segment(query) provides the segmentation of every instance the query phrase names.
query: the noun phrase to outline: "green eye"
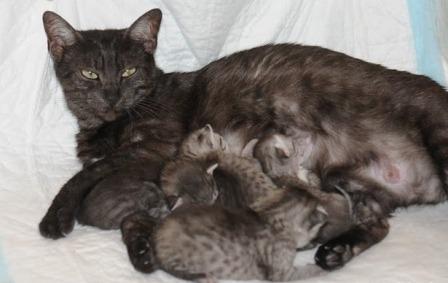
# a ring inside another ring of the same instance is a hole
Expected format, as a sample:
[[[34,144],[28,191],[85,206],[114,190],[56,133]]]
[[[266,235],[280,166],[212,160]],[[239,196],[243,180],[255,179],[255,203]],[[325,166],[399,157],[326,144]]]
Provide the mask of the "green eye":
[[[88,79],[95,80],[99,78],[98,74],[92,71],[88,70],[81,70],[81,74],[86,78]]]
[[[127,68],[123,71],[121,75],[123,78],[127,78],[131,76],[136,72],[136,68],[134,67],[132,68]]]

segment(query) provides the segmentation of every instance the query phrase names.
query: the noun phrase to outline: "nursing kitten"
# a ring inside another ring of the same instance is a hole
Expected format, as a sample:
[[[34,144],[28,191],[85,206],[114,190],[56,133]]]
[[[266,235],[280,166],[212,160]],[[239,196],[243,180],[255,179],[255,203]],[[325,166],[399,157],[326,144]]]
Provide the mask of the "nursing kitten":
[[[286,136],[278,133],[272,133],[264,136],[257,143],[253,154],[260,162],[263,168],[264,172],[272,178],[276,178],[284,176],[294,176],[313,186],[320,187],[320,178],[313,172],[305,168],[304,163],[308,158],[303,151],[299,150],[304,148],[297,142],[304,142],[295,140],[291,137]]]
[[[254,153],[262,165],[264,171],[271,176],[277,185],[291,189],[299,189],[304,187],[300,177],[305,176],[315,184],[308,187],[308,191],[319,200],[323,208],[327,211],[329,216],[326,225],[321,229],[319,234],[314,241],[315,243],[324,244],[328,241],[340,237],[362,237],[364,241],[356,243],[349,249],[338,246],[331,247],[332,242],[321,247],[315,256],[316,260],[323,268],[330,269],[339,262],[360,253],[374,244],[382,240],[388,233],[389,226],[387,219],[394,208],[393,204],[399,200],[395,200],[393,195],[380,188],[376,191],[358,191],[348,188],[347,184],[326,182],[326,187],[321,188],[318,176],[312,172],[305,171],[302,166],[306,162],[307,158],[304,154],[296,149],[304,148],[290,137],[280,134],[271,134],[260,140],[255,146]],[[349,201],[345,203],[337,200],[336,193],[340,193]],[[329,255],[328,250],[330,246],[334,252]],[[342,213],[348,209],[349,213]],[[342,234],[348,230],[349,234]],[[352,226],[356,228],[349,231]],[[367,236],[364,231],[369,231]]]
[[[127,246],[131,261],[138,270],[149,273],[161,269],[175,276],[189,280],[212,282],[216,279],[290,281],[302,279],[322,274],[323,270],[314,265],[299,267],[293,266],[297,248],[301,248],[316,236],[320,228],[325,222],[325,215],[321,212],[312,196],[303,191],[277,190],[271,192],[269,197],[258,201],[254,211],[227,209],[219,205],[209,206],[189,204],[182,205],[160,222],[143,213],[130,216],[124,220],[121,228],[123,239]]]
[[[178,146],[188,131],[197,129],[208,123],[228,142],[230,151],[238,154],[250,140],[275,132],[290,136],[304,147],[297,149],[308,157],[302,167],[318,174],[325,188],[340,186],[344,191],[360,193],[380,192],[393,195],[391,207],[438,203],[447,200],[448,160],[448,95],[442,87],[426,77],[389,69],[320,47],[289,44],[267,45],[235,53],[215,61],[192,73],[164,73],[156,67],[153,57],[161,18],[160,10],[152,10],[141,17],[128,30],[76,31],[65,21],[53,13],[44,13],[44,24],[57,76],[63,87],[68,106],[77,118],[81,129],[78,141],[79,157],[87,164],[98,158],[103,158],[87,167],[67,182],[56,197],[40,225],[41,235],[57,239],[70,232],[73,227],[75,217],[84,198],[100,180],[116,177],[114,173],[119,172],[125,175],[129,164],[143,160],[149,163],[146,181],[155,182],[163,164],[175,155]],[[334,250],[349,251],[366,242],[374,243],[367,238],[383,228],[379,222],[377,226],[354,227],[343,237],[332,239],[320,251],[322,265],[333,269],[343,265],[352,257],[343,257],[337,262],[330,265],[322,262],[337,255]],[[133,135],[132,125],[144,124],[148,121],[158,121]],[[165,131],[167,123],[174,123],[176,130]],[[145,110],[144,117],[139,118],[134,109]],[[171,137],[168,142],[150,142],[156,136],[158,141]],[[158,131],[165,132],[163,137],[157,136]]]
[[[251,142],[244,148],[245,156],[239,156],[231,153],[220,151],[218,146],[206,148],[200,144],[211,144],[211,139],[225,141],[217,134],[210,131],[210,135],[203,135],[201,142],[196,139],[188,138],[183,143],[183,148],[201,148],[201,155],[192,154],[197,158],[180,158],[167,164],[162,172],[161,187],[165,195],[174,203],[180,200],[182,204],[189,203],[212,204],[216,202],[225,207],[230,208],[236,207],[256,209],[256,203],[261,199],[268,198],[272,190],[278,190],[280,186],[287,190],[304,190],[314,196],[318,202],[329,215],[326,223],[319,233],[319,237],[315,239],[314,243],[322,243],[350,229],[357,222],[353,219],[352,202],[349,196],[333,192],[329,193],[321,191],[319,187],[310,185],[299,180],[295,174],[291,174],[291,178],[287,178],[289,170],[282,175],[281,164],[286,158],[269,155],[280,151],[284,152],[291,149],[285,147],[286,137],[277,134],[259,141]],[[258,160],[252,158],[254,147],[256,152],[263,148],[264,154],[260,160],[263,165],[269,167],[279,175],[273,176],[275,183],[263,172]],[[289,160],[290,165],[284,169],[297,168],[290,159],[297,160],[292,151]],[[226,192],[230,189],[232,193],[230,197]],[[226,176],[222,180],[216,176]],[[208,169],[213,165],[213,170]]]
[[[213,204],[218,196],[218,190],[213,176],[213,172],[216,168],[218,164],[214,160],[207,158],[208,154],[216,151],[220,151],[224,152],[228,150],[227,145],[220,135],[215,134],[211,126],[208,125],[195,131],[188,135],[186,139],[181,144],[178,156],[175,160],[168,162],[164,168],[161,175],[160,181],[162,189],[172,210],[179,199],[178,191],[181,186],[183,193],[183,201],[187,203],[191,202],[207,204]]]

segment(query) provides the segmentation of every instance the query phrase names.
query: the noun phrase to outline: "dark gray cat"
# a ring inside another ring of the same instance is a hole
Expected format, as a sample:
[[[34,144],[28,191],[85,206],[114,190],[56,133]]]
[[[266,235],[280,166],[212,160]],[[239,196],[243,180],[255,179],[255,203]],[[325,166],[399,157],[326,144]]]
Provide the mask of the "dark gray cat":
[[[180,143],[189,131],[197,129],[208,123],[228,141],[230,152],[239,153],[249,141],[276,132],[293,138],[304,146],[298,150],[307,154],[302,167],[317,174],[324,188],[341,187],[345,192],[375,193],[375,199],[391,193],[394,197],[381,199],[380,203],[391,199],[390,207],[435,203],[447,200],[448,148],[448,95],[442,87],[426,77],[389,69],[320,47],[289,44],[267,45],[236,53],[213,62],[194,73],[164,73],[156,67],[153,57],[161,18],[160,10],[152,10],[141,17],[128,30],[76,31],[65,21],[53,13],[44,14],[44,23],[57,76],[63,87],[69,107],[79,120],[78,155],[87,165],[98,158],[103,158],[87,167],[66,183],[54,200],[40,225],[41,235],[53,238],[62,237],[73,229],[74,220],[86,195],[106,179],[122,179],[136,168],[145,168],[144,181],[156,184],[163,164],[175,156]],[[344,265],[352,256],[346,256],[331,260],[348,251],[363,250],[381,239],[376,232],[384,230],[384,225],[380,221],[374,225],[357,226],[319,248],[318,255],[320,265],[330,269]],[[156,201],[154,207],[161,205]]]
[[[158,31],[162,13],[158,10],[152,10],[141,17],[127,29],[102,31],[95,30],[85,31],[76,31],[63,19],[53,12],[46,12],[43,17],[44,25],[48,40],[48,47],[53,60],[56,74],[63,88],[68,107],[77,119],[80,130],[77,136],[79,158],[83,163],[84,169],[67,182],[54,200],[51,207],[39,226],[42,235],[52,238],[59,238],[70,232],[73,228],[75,217],[82,223],[106,229],[118,228],[123,217],[136,211],[143,209],[154,217],[161,217],[168,211],[165,200],[158,186],[159,175],[164,163],[176,154],[186,129],[183,123],[184,115],[175,105],[183,102],[176,97],[190,88],[194,74],[173,74],[168,78],[156,67],[152,55],[156,47]],[[164,88],[163,103],[159,101],[161,96],[150,94]]]

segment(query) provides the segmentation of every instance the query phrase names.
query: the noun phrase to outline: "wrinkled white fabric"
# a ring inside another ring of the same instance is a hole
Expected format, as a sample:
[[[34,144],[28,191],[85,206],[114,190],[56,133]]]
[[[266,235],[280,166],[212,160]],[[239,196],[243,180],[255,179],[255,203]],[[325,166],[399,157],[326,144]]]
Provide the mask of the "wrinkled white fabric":
[[[0,281],[23,283],[61,282],[65,283],[128,282],[181,282],[162,272],[149,275],[140,274],[131,267],[118,231],[101,231],[94,228],[77,226],[68,237],[55,241],[42,238],[38,232],[37,225],[62,184],[81,168],[75,157],[74,135],[77,130],[75,121],[66,108],[60,87],[55,79],[47,49],[41,17],[44,10],[54,10],[79,29],[100,28],[124,28],[149,9],[156,7],[161,8],[164,14],[156,57],[158,65],[167,72],[177,70],[194,70],[217,58],[239,50],[271,42],[295,42],[328,47],[369,61],[404,70],[415,71],[415,58],[406,0],[288,0],[276,1],[254,0],[151,0],[141,1],[100,0],[94,1],[0,0],[0,239]],[[431,207],[416,207],[398,212],[391,222],[391,233],[383,242],[369,250],[338,271],[306,282],[448,282],[448,203]],[[298,254],[297,263],[312,262],[313,251]]]

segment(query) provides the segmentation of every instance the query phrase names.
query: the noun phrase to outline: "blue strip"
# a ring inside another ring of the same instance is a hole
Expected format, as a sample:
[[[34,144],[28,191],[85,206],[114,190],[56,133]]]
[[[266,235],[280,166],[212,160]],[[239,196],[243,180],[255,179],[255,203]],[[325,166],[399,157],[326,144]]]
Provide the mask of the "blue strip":
[[[445,77],[442,62],[442,58],[439,47],[436,34],[436,27],[435,23],[436,17],[434,1],[430,0],[407,0],[413,33],[417,64],[417,71],[422,74],[429,76],[440,84],[445,85]]]
[[[9,276],[7,267],[6,262],[3,256],[2,255],[1,248],[0,250],[0,282],[3,283],[11,283],[13,282],[11,278]]]

